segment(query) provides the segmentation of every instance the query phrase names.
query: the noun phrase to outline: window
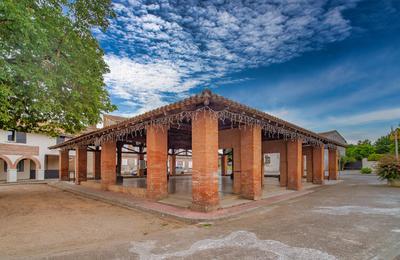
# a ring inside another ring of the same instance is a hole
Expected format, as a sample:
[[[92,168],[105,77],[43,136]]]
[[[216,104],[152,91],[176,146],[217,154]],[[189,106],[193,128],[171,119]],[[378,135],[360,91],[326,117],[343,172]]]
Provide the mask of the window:
[[[16,132],[16,142],[19,143],[25,143],[27,142],[26,137],[26,133],[24,132]]]
[[[8,141],[15,142],[16,140],[16,134],[15,130],[11,130],[7,131],[7,139]]]
[[[24,160],[21,160],[17,165],[17,172],[24,172]]]
[[[7,131],[7,140],[10,142],[22,143],[26,143],[26,133],[22,132],[18,132],[14,130],[11,130]]]

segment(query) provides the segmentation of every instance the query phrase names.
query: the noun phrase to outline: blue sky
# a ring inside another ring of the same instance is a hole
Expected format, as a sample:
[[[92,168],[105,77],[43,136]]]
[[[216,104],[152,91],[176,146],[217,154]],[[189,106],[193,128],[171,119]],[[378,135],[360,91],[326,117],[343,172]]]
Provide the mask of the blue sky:
[[[106,32],[93,31],[105,52],[105,59],[111,69],[105,78],[112,100],[120,108],[114,114],[131,116],[186,97],[207,87],[217,93],[318,132],[336,129],[350,142],[368,138],[372,140],[387,133],[391,126],[400,124],[400,1],[353,1],[349,0],[325,1],[268,1],[264,0],[246,1],[174,1],[158,0],[154,1],[113,1],[117,17]]]

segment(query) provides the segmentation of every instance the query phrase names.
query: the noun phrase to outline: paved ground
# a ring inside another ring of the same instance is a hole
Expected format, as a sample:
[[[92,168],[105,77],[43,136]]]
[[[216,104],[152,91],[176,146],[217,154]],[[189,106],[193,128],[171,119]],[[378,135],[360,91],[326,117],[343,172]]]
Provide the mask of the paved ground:
[[[369,176],[357,174],[346,174],[341,177],[346,181],[310,194],[254,211],[233,219],[212,223],[189,225],[135,211],[124,209],[83,198],[42,185],[19,185],[0,187],[0,258],[35,256],[39,258],[50,255],[52,259],[93,259],[194,259],[205,258],[230,259],[234,258],[247,259],[393,259],[400,259],[400,188],[391,188],[376,180],[376,176]]]

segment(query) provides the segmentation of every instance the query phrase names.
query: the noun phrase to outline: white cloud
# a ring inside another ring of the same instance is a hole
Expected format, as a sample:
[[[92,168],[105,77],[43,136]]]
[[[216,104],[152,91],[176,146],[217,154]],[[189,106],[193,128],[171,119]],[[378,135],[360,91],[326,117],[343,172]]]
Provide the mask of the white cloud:
[[[140,64],[128,58],[120,58],[114,55],[105,56],[105,59],[110,68],[110,73],[105,75],[105,80],[115,89],[123,88],[124,89],[123,93],[132,91],[149,90],[165,91],[172,87],[177,86],[180,80],[179,72],[170,64],[164,63]],[[175,89],[171,89],[172,92]]]
[[[367,112],[342,115],[343,116],[321,116],[317,117],[313,116],[309,116],[308,112],[301,108],[295,109],[285,109],[287,108],[265,111],[265,112],[288,121],[317,132],[323,132],[335,129],[339,131],[346,139],[348,143],[356,143],[360,140],[367,139],[374,141],[381,136],[385,135],[390,131],[390,127],[397,125],[400,121],[400,107],[396,108],[393,108]],[[372,128],[372,129],[366,125],[377,123],[378,121],[379,125]]]
[[[294,109],[280,108],[282,109],[264,111],[267,113],[271,115],[282,119],[302,127],[313,129],[316,125],[316,122],[310,119],[299,109],[298,110]]]
[[[180,93],[187,91],[196,86],[207,84],[212,80],[218,79],[223,82],[225,75],[248,68],[257,67],[286,61],[306,51],[319,48],[325,43],[340,40],[348,36],[351,30],[350,22],[343,17],[342,12],[354,6],[354,1],[333,2],[327,0],[323,1],[266,1],[262,0],[249,2],[238,1],[195,3],[188,1],[154,1],[150,4],[144,1],[123,1],[114,5],[118,17],[111,22],[109,30],[104,34],[98,30],[94,32],[98,39],[106,43],[108,54],[106,58],[112,72],[105,76],[112,95],[132,100],[138,100],[141,107],[151,108],[144,103],[148,101],[148,95],[157,96],[160,105],[164,96],[163,92]]]
[[[114,96],[125,100],[122,104],[126,106],[139,109],[131,112],[130,114],[138,114],[163,105],[168,103],[162,100],[162,93],[174,93],[185,92],[197,83],[190,80],[186,82],[182,80],[182,76],[179,71],[175,69],[173,65],[165,63],[141,64],[125,57],[121,58],[113,55],[106,55],[105,59],[110,68],[110,72],[104,76],[110,91]]]
[[[391,108],[389,109],[385,109],[376,111],[366,112],[358,114],[352,115],[348,115],[337,117],[328,117],[327,123],[334,125],[356,125],[367,124],[375,122],[396,120],[400,120],[400,108]]]

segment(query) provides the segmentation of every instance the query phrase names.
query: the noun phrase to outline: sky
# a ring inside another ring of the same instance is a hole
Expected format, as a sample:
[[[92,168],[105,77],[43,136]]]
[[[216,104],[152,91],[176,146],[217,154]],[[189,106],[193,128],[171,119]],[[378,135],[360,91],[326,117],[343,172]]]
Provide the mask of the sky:
[[[216,93],[279,117],[316,132],[321,132],[336,129],[351,143],[366,139],[374,140],[388,133],[391,127],[400,124],[400,0],[387,1],[381,0],[339,0],[333,1],[280,0],[224,1],[220,0],[204,1],[133,0],[125,1],[113,1],[113,7],[117,15],[105,33],[94,28],[93,32],[105,52],[105,59],[111,71],[104,76],[112,101],[119,109],[112,114],[127,116],[132,116],[181,99],[200,92],[206,87]]]

